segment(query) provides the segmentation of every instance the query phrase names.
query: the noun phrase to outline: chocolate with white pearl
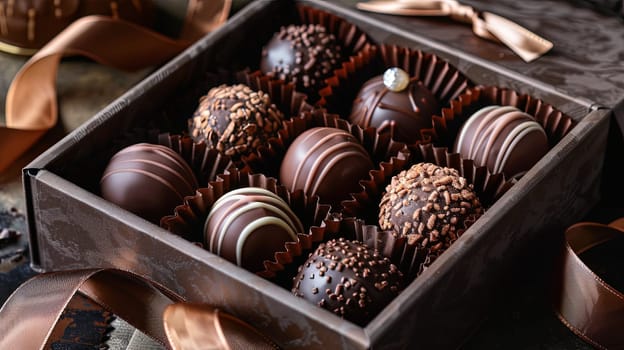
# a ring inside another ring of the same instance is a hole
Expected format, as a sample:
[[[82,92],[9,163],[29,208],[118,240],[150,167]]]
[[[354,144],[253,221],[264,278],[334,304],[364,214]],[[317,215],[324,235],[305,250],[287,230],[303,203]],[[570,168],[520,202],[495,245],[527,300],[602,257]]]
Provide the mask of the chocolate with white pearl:
[[[431,129],[433,125],[432,115],[440,113],[440,107],[437,99],[430,90],[425,87],[420,81],[412,78],[406,88],[400,91],[394,91],[384,84],[384,76],[380,75],[369,80],[363,85],[353,103],[349,120],[353,123],[365,128],[374,127],[381,133],[392,133],[393,138],[398,141],[409,143],[413,143],[421,139],[420,133],[421,129]]]
[[[485,107],[474,113],[463,125],[455,142],[454,151],[458,153],[464,158],[474,160],[478,166],[485,166],[493,173],[504,173],[507,178],[519,178],[544,156],[549,151],[548,139],[544,129],[533,117],[512,106],[499,106],[495,105]]]
[[[295,84],[298,91],[307,93],[316,92],[324,85],[324,79],[332,75],[334,70],[338,67],[341,61],[342,49],[333,34],[327,32],[326,28],[318,24],[305,24],[303,25],[290,25],[280,29],[263,49],[260,68],[263,73]]]
[[[466,220],[478,217],[483,210],[479,200],[471,185],[455,169],[438,166],[430,163],[419,163],[393,177],[380,203],[379,222],[381,228],[385,230],[393,230],[396,235],[407,237],[410,244],[417,244],[428,255],[437,256],[454,242],[463,231]]]
[[[284,200],[275,194],[265,189],[254,187],[247,187],[231,191],[225,194],[214,203],[205,222],[204,231],[205,247],[212,252],[252,272],[261,272],[264,268],[263,262],[267,260],[272,261],[276,252],[285,251],[285,243],[297,241],[297,233],[302,233],[304,229],[299,219]]]
[[[403,286],[403,275],[394,264],[375,250],[358,241],[349,241],[341,238],[321,244],[317,249],[299,269],[297,276],[293,280],[293,287],[292,291],[295,295],[333,312],[339,316],[361,326],[365,326],[372,319],[389,303],[399,294]]]
[[[195,142],[205,141],[208,146],[236,160],[241,156],[254,152],[261,146],[266,145],[267,140],[272,137],[276,137],[278,132],[282,127],[283,115],[271,101],[269,95],[261,91],[255,91],[243,84],[223,85],[210,89],[207,94],[200,99],[199,106],[192,117],[188,121],[189,133]]]

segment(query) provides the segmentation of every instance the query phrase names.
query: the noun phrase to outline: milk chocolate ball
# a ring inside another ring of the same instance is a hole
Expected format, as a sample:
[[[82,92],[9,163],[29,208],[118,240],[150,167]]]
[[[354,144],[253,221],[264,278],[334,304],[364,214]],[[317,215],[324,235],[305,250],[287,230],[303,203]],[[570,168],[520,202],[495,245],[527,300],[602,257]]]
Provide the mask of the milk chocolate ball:
[[[476,112],[462,125],[454,146],[454,151],[458,153],[464,158],[474,160],[478,166],[486,166],[491,173],[504,173],[507,178],[519,178],[547,153],[549,149],[548,139],[544,129],[533,117],[512,106],[499,106],[495,105],[485,107]]]
[[[169,148],[164,146],[145,143],[141,143],[124,148],[111,158],[104,172],[100,182],[101,196],[107,200],[154,223],[158,223],[163,216],[172,214],[175,207],[182,204],[185,196],[193,195],[198,186],[197,181],[191,169],[181,156]]]
[[[282,127],[283,115],[271,101],[270,96],[262,91],[255,91],[243,84],[223,85],[210,89],[207,94],[200,99],[199,105],[192,118],[188,120],[189,133],[195,142],[205,142],[209,146],[237,161],[242,156],[256,151],[261,146],[266,145],[269,138],[276,137],[278,132]]]
[[[482,214],[483,208],[471,184],[454,169],[443,167],[430,163],[418,163],[394,176],[387,187],[380,203],[379,222],[380,227],[385,230],[393,230],[396,235],[406,237],[410,243],[417,244],[429,254],[436,256],[449,247],[467,227],[467,220],[474,220]]]
[[[259,272],[264,270],[263,262],[267,260],[273,261],[275,252],[285,251],[285,243],[297,241],[297,234],[303,232],[303,227],[299,219],[284,200],[275,194],[265,189],[254,187],[249,187],[231,191],[225,194],[214,203],[206,220],[204,228],[205,245],[208,250],[252,272]]]
[[[374,166],[369,154],[353,135],[340,129],[327,127],[315,127],[304,132],[295,139],[288,149],[280,167],[280,181],[291,191],[302,189],[308,196],[318,195],[321,202],[330,204],[338,208],[342,200],[348,199],[350,193],[356,193],[361,191],[359,181],[367,178],[369,172]]]

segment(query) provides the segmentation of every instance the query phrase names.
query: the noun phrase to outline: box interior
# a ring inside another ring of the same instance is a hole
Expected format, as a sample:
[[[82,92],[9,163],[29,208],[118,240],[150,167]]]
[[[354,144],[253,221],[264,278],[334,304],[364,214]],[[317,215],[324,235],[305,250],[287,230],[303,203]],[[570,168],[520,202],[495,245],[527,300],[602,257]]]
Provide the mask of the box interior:
[[[186,129],[186,120],[197,106],[198,98],[216,83],[207,78],[207,72],[234,71],[257,68],[262,46],[282,24],[294,22],[298,16],[292,2],[254,2],[238,14],[221,30],[205,38],[142,82],[32,163],[26,173],[36,175],[35,169],[44,169],[61,178],[64,185],[72,184],[89,193],[85,197],[90,198],[99,192],[99,178],[110,156],[129,142],[150,141],[156,130],[178,133]],[[582,99],[566,96],[547,86],[491,64],[483,62],[468,55],[455,55],[450,51],[440,50],[436,47],[431,49],[442,54],[454,65],[468,74],[475,83],[507,86],[543,99],[582,123],[593,108],[591,103]],[[499,212],[510,210],[510,200],[537,186],[545,171],[533,169],[529,175],[536,175],[534,179],[523,179],[476,226],[465,233],[436,263],[438,268],[444,264],[457,263],[468,246],[472,252],[481,230],[486,230],[494,224],[486,222]],[[435,284],[436,267],[411,284],[405,292],[365,328],[365,333],[372,339],[388,338],[388,325],[394,325],[411,302],[407,299],[427,294],[429,285]],[[362,29],[375,28],[374,39],[428,50],[427,43],[400,32],[392,32],[392,28],[384,28],[380,31],[380,23],[364,20],[356,22]],[[557,160],[555,153],[561,152],[581,134],[570,135],[551,151],[548,160],[541,161],[533,168],[549,168],[547,161]],[[181,250],[191,250],[197,259],[214,259],[208,251],[197,251],[190,242],[175,240]],[[228,267],[228,271],[243,274],[248,283],[258,283],[259,278],[241,269]],[[606,112],[594,114],[593,124],[603,123]],[[334,319],[333,324],[343,322],[327,311],[325,317]],[[447,306],[441,306],[440,313],[454,314]],[[323,7],[327,5],[317,1],[309,1],[304,3]],[[112,216],[121,215],[119,210],[109,208]],[[298,301],[293,301],[293,308],[302,308]],[[368,346],[368,340],[361,340],[364,347]],[[346,324],[345,329],[358,328]],[[466,261],[478,262],[475,257]],[[280,292],[279,296],[288,297]]]

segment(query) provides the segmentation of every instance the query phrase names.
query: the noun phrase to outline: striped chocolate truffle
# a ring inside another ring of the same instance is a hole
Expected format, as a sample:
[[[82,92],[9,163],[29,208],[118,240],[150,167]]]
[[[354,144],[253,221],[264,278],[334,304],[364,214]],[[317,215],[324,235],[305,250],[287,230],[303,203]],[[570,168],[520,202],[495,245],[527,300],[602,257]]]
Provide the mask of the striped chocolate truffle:
[[[398,91],[393,91],[392,86],[386,86],[383,75],[379,75],[367,81],[360,90],[354,101],[349,119],[353,123],[364,128],[375,127],[379,133],[388,133],[396,140],[401,142],[412,143],[420,139],[420,131],[424,129],[431,129],[433,125],[433,115],[440,113],[440,107],[437,98],[421,82],[414,78],[410,78],[406,87]]]
[[[278,131],[282,128],[283,115],[271,101],[270,96],[262,91],[255,91],[243,84],[231,85],[223,85],[210,89],[206,95],[200,98],[199,105],[192,118],[188,120],[189,133],[195,142],[205,141],[209,148],[213,148],[220,152],[237,160],[243,155],[255,152],[261,146],[266,146],[268,138],[277,136]]]
[[[460,130],[454,145],[454,151],[460,154],[462,158],[474,160],[478,166],[485,166],[493,173],[504,173],[507,178],[516,178],[520,177],[548,152],[549,148],[547,135],[541,125],[531,116],[512,106],[494,106],[486,106],[474,113],[464,124]]]
[[[321,244],[316,250],[299,269],[297,275],[293,280],[292,293],[332,312],[341,317],[359,325],[364,326],[370,321],[389,303],[399,294],[403,286],[403,276],[396,266],[380,253],[358,241],[351,241],[339,238]]]
[[[324,80],[333,74],[334,70],[339,67],[342,59],[342,48],[333,34],[329,33],[324,26],[317,24],[310,24],[296,25],[292,24],[281,28],[263,48],[260,66],[261,71],[265,74],[295,84],[297,90],[306,93],[315,93],[326,84]]]
[[[338,208],[341,201],[347,199],[350,193],[360,192],[359,180],[367,179],[368,173],[374,166],[368,153],[353,135],[340,129],[327,127],[315,127],[304,132],[295,139],[288,149],[280,168],[280,180],[290,191],[301,190],[308,196],[318,195],[322,203],[328,203]]]
[[[265,260],[274,260],[274,253],[285,250],[285,243],[297,241],[297,234],[303,232],[303,227],[299,219],[284,200],[275,194],[265,189],[254,187],[248,187],[231,191],[225,194],[214,203],[205,222],[204,229],[205,246],[210,251],[252,272],[259,272],[263,270]]]
[[[456,240],[467,226],[467,220],[473,220],[480,216],[483,210],[480,202],[471,184],[454,169],[443,167],[430,163],[418,163],[394,176],[387,187],[380,203],[379,224],[383,230],[393,230],[396,236],[406,237],[411,244],[417,244],[421,247],[424,254],[433,258],[438,256]]]
[[[173,213],[175,206],[182,204],[185,196],[193,195],[198,186],[197,181],[190,167],[178,153],[164,146],[145,143],[139,143],[122,149],[111,158],[100,181],[101,196],[107,200],[154,223],[158,223],[162,217]]]

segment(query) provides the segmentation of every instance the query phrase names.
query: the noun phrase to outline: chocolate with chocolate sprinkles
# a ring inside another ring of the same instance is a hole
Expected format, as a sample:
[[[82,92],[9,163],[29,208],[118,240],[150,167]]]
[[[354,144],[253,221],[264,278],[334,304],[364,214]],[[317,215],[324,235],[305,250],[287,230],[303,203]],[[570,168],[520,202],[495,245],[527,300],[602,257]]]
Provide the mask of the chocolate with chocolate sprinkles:
[[[396,235],[406,237],[409,244],[418,246],[426,256],[422,258],[431,262],[445,250],[458,238],[466,227],[466,220],[473,220],[482,214],[483,208],[471,184],[454,169],[443,167],[430,163],[419,163],[393,177],[380,203],[379,222],[380,227],[385,230],[393,230]]]
[[[268,139],[277,136],[278,131],[282,128],[283,115],[271,101],[269,95],[261,91],[254,91],[249,87],[243,84],[231,85],[224,84],[209,90],[207,94],[200,99],[199,106],[192,117],[188,121],[189,133],[195,142],[205,141],[208,146],[235,160],[239,160],[240,156],[255,152],[260,146],[265,145]]]
[[[324,84],[324,79],[332,75],[334,70],[338,67],[341,61],[342,49],[333,34],[328,33],[324,26],[317,24],[306,24],[304,25],[289,25],[280,29],[263,49],[260,68],[263,73],[285,81],[294,83],[299,91],[307,93],[313,93],[319,90]]]
[[[372,319],[391,301],[399,294],[403,287],[403,275],[398,268],[379,252],[358,241],[348,241],[343,238],[339,238],[321,244],[317,249],[299,269],[297,276],[293,280],[293,287],[292,292],[296,295],[309,301],[361,326],[365,326]]]

